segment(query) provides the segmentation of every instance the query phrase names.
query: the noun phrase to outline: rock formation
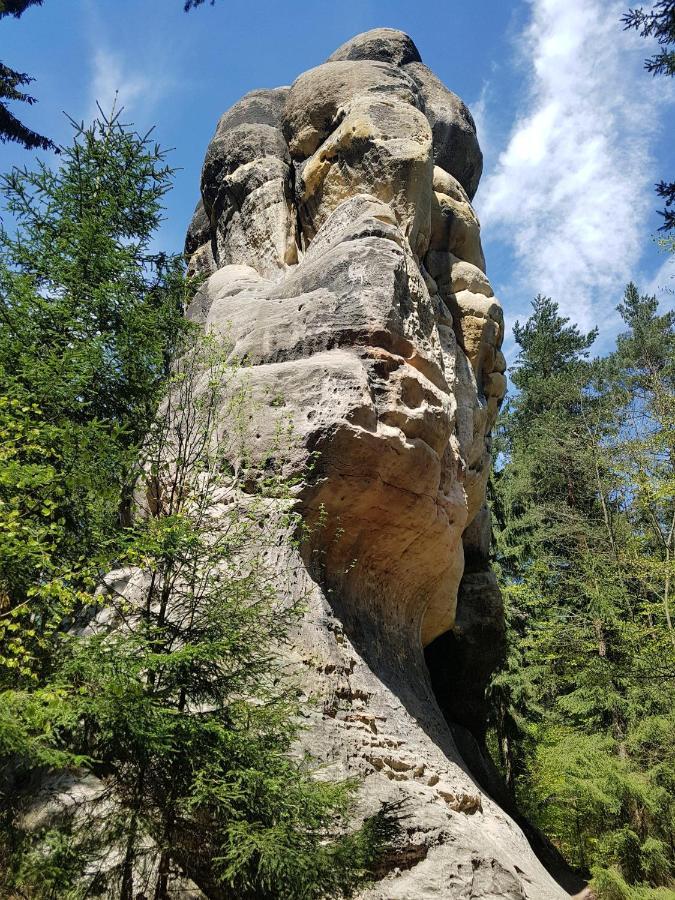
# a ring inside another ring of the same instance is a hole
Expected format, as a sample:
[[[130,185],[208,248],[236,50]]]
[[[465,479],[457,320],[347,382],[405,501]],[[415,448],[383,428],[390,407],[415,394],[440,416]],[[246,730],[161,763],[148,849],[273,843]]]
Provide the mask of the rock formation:
[[[280,424],[291,422],[293,439],[284,463],[288,474],[298,477],[297,501],[310,530],[293,590],[309,599],[305,620],[294,640],[294,655],[309,698],[307,744],[332,775],[362,778],[360,814],[375,812],[383,801],[395,803],[402,826],[400,842],[363,898],[558,898],[566,895],[537,860],[522,832],[474,778],[456,746],[482,760],[485,722],[484,689],[502,651],[503,617],[499,592],[489,566],[490,521],[485,499],[490,460],[490,431],[505,391],[502,311],[486,276],[478,221],[471,204],[481,174],[482,158],[470,110],[424,66],[412,39],[397,30],[378,29],[348,40],[327,62],[300,75],[291,86],[249,93],[222,116],[206,153],[198,205],[185,242],[190,271],[208,275],[189,308],[189,316],[229,343],[233,357],[248,362],[247,378],[256,401],[250,428],[261,460],[268,453]]]

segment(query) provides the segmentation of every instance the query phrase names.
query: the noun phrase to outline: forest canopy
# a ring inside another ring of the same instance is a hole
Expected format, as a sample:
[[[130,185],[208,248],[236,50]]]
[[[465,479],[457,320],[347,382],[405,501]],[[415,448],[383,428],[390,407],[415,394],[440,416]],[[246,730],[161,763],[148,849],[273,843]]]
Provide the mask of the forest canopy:
[[[513,326],[518,352],[511,376],[515,388],[497,427],[498,462],[491,483],[496,558],[507,607],[509,659],[491,683],[491,752],[525,814],[545,832],[580,871],[593,876],[599,897],[624,898],[669,895],[675,871],[675,638],[672,595],[675,572],[675,312],[660,310],[656,300],[630,283],[618,307],[623,327],[610,354],[591,359],[597,329],[585,334],[563,317],[553,299],[538,295],[527,322]]]

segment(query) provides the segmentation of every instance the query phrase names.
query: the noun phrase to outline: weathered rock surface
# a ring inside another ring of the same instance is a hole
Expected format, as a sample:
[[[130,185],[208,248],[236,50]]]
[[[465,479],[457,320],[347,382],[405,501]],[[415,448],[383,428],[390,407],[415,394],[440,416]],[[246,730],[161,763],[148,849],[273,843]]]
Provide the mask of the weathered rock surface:
[[[488,561],[490,527],[485,494],[490,462],[490,433],[505,391],[502,311],[486,276],[478,220],[470,204],[483,167],[474,124],[467,107],[425,67],[411,38],[391,29],[377,29],[346,42],[324,64],[301,75],[289,88],[251,92],[222,117],[205,157],[199,205],[185,244],[192,271],[210,272],[187,313],[229,344],[233,358],[248,361],[247,380],[256,402],[250,425],[257,454],[264,459],[281,427],[293,426],[285,470],[299,478],[298,502],[311,531],[298,568],[288,565],[295,551],[280,548],[278,565],[295,571],[293,593],[304,597],[309,611],[294,641],[294,656],[311,700],[307,744],[331,774],[363,778],[360,814],[370,814],[384,802],[396,803],[402,827],[399,844],[364,898],[551,898],[567,896],[536,858],[520,828],[475,781],[459,753],[448,722],[467,732],[466,746],[484,740],[484,686],[500,656],[503,633],[502,601]]]
[[[295,248],[295,213],[291,188],[291,161],[289,151],[280,128],[280,118],[286,96],[286,89],[252,91],[222,116],[206,154],[202,176],[202,193],[203,205],[211,225],[211,246],[216,269],[226,263],[251,263],[261,274],[272,276],[297,259]],[[189,237],[198,227],[198,222],[193,219]]]
[[[482,154],[478,143],[474,121],[468,108],[458,96],[451,91],[419,60],[406,65],[405,70],[418,86],[427,118],[432,127],[434,162],[457,179],[471,199],[475,195],[482,171]]]
[[[410,37],[404,33],[395,29],[387,28],[379,28],[357,35],[343,44],[330,56],[328,61],[343,60],[374,60],[391,63],[400,66],[412,62],[421,62],[419,51]]]

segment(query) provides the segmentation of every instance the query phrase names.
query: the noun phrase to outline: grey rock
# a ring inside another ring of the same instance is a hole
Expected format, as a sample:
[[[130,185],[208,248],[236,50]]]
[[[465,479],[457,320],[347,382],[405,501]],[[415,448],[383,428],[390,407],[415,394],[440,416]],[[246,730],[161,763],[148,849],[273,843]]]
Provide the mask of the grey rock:
[[[417,83],[423,100],[425,113],[432,127],[434,160],[437,165],[455,177],[466,191],[470,200],[475,195],[482,172],[483,160],[476,134],[475,123],[468,108],[460,98],[446,87],[422,62],[414,62],[405,66],[405,70]]]
[[[346,106],[358,98],[371,95],[387,98],[391,102],[397,100],[421,108],[420,91],[415,81],[395,65],[380,61],[365,60],[356,62],[346,61],[331,61],[309,70],[298,77],[290,88],[285,105],[283,120],[283,131],[294,158],[305,158],[311,155],[337,126]]]
[[[290,88],[250,93],[222,117],[206,154],[201,185],[203,205],[189,230],[190,267],[214,268],[189,305],[188,316],[225,345],[250,396],[247,447],[231,450],[232,468],[266,462],[274,452],[293,485],[294,501],[309,530],[300,548],[280,529],[268,561],[283,597],[302,601],[305,614],[285,652],[308,702],[299,748],[313,753],[328,777],[356,777],[361,784],[353,825],[390,802],[398,811],[401,829],[362,900],[420,900],[424,898],[558,900],[566,895],[536,858],[523,832],[470,773],[453,737],[452,724],[463,729],[462,748],[481,747],[484,725],[483,686],[498,658],[503,636],[501,598],[488,562],[489,522],[485,509],[492,427],[505,389],[502,312],[485,273],[479,224],[469,200],[480,174],[480,155],[469,111],[422,66],[412,40],[400,32],[379,28],[343,45],[329,62],[301,75]],[[109,582],[131,599],[144,574],[112,573]],[[224,449],[230,424],[223,406],[218,437]],[[246,493],[234,485],[232,502],[245,502]]]
[[[211,231],[209,218],[204,207],[201,197],[195,208],[192,219],[187,231],[184,248],[184,252],[185,256],[188,260],[197,249],[210,241],[210,233]]]
[[[476,556],[467,554],[468,564],[465,568],[458,592],[456,617],[452,629],[440,636],[427,648],[426,658],[431,674],[435,695],[444,714],[448,720],[465,728],[482,744],[484,742],[487,713],[485,694],[492,672],[503,660],[505,650],[503,622],[504,613],[502,599],[494,573],[485,570]],[[456,690],[460,683],[463,689]],[[477,563],[482,567],[475,569]]]
[[[355,36],[343,44],[329,57],[329,61],[348,60],[372,60],[392,63],[399,66],[411,62],[421,62],[420,54],[411,38],[403,32],[395,29],[387,28],[378,28]]]
[[[260,124],[275,127],[279,125],[288,90],[287,86],[273,89],[260,89],[249,92],[239,101],[222,115],[217,126],[217,132],[226,131],[243,124]]]
[[[188,260],[187,275],[189,278],[196,277],[205,278],[212,274],[217,268],[213,255],[213,250],[211,240],[210,242],[200,245],[190,256]]]
[[[296,261],[296,215],[292,196],[290,155],[281,130],[280,114],[286,95],[286,88],[255,92],[247,95],[222,116],[206,154],[202,173],[201,192],[205,210],[212,223],[212,245],[216,267],[231,264],[253,264],[262,275],[273,275]]]

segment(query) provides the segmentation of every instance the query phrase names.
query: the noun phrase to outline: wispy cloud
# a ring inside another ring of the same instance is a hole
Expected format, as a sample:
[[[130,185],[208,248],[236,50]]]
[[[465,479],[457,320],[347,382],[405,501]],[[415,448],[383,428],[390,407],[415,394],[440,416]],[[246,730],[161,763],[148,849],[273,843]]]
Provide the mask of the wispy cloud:
[[[89,102],[91,115],[95,114],[97,103],[105,113],[109,113],[115,102],[116,108],[124,107],[127,112],[132,111],[148,114],[168,92],[172,85],[172,78],[159,64],[142,70],[136,65],[132,64],[120,54],[102,46],[98,46],[93,49],[91,63],[92,71]]]
[[[470,110],[476,126],[476,130],[480,144],[484,159],[488,157],[491,149],[491,141],[492,137],[489,126],[489,98],[490,84],[488,80],[484,80],[482,86],[480,94],[476,101],[470,104]]]
[[[648,233],[647,218],[654,205],[652,143],[662,107],[673,94],[667,79],[653,80],[642,70],[642,59],[650,49],[635,34],[622,32],[620,17],[626,3],[603,0],[528,0],[532,14],[518,46],[527,75],[527,87],[520,115],[493,171],[486,176],[480,192],[479,210],[487,236],[507,243],[516,257],[513,285],[521,296],[548,293],[583,327],[589,327],[609,314],[638,263]]]
[[[656,296],[661,302],[670,306],[674,305],[675,299],[675,255],[668,254],[652,278],[644,287],[644,293]]]

